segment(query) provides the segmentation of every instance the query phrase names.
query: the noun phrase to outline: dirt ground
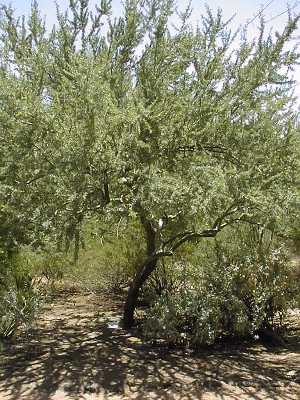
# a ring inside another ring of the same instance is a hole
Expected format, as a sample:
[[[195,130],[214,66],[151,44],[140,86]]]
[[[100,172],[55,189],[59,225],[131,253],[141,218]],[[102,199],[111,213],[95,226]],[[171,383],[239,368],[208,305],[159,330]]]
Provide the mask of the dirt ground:
[[[300,399],[300,313],[295,313],[291,318],[291,322],[295,329],[290,335],[286,348],[276,349],[266,347],[260,343],[249,345],[230,345],[203,351],[197,354],[184,350],[170,350],[162,346],[155,346],[145,343],[138,337],[119,328],[120,306],[117,301],[113,302],[92,294],[85,294],[72,290],[64,290],[57,293],[52,303],[47,303],[34,327],[5,346],[1,362],[0,389],[0,400],[64,400],[137,399],[141,400],[152,399],[201,399],[205,400],[218,399],[265,399]]]

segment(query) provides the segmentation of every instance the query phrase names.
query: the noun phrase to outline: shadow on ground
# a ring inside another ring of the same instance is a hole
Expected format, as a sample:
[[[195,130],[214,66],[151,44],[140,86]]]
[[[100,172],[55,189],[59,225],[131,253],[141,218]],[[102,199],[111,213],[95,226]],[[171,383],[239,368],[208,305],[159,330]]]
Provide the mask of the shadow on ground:
[[[4,350],[0,381],[0,399],[18,400],[107,399],[200,399],[245,399],[300,399],[300,386],[297,382],[300,362],[299,354],[300,346],[299,338],[295,338],[288,349],[284,349],[279,352],[269,351],[261,346],[254,346],[250,348],[231,346],[221,351],[216,350],[201,353],[197,356],[181,351],[170,351],[163,347],[155,347],[145,344],[137,337],[131,335],[115,326],[120,308],[118,304],[102,301],[92,295],[85,296],[78,294],[60,294],[53,304],[47,306],[35,328],[9,345]]]

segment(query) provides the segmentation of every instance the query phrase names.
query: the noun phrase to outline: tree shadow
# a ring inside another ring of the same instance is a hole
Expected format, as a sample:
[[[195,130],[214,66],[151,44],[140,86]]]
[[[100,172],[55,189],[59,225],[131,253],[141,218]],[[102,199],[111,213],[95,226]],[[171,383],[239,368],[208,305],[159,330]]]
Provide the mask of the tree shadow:
[[[265,350],[261,347],[228,346],[224,348],[203,351],[197,355],[181,350],[170,350],[162,346],[155,346],[145,343],[138,337],[116,327],[116,322],[119,317],[119,303],[101,304],[92,296],[83,297],[78,302],[78,295],[68,294],[57,299],[53,306],[46,309],[42,320],[25,335],[19,337],[4,349],[0,380],[0,393],[5,394],[7,399],[13,400],[26,399],[30,400],[69,399],[97,398],[108,399],[113,397],[143,399],[200,399],[207,393],[224,398],[240,399],[247,395],[252,399],[260,399],[266,397],[274,399],[298,399],[300,385],[294,383],[295,377],[291,372],[299,371],[299,360],[300,340],[294,340],[292,349],[284,349],[277,352]]]

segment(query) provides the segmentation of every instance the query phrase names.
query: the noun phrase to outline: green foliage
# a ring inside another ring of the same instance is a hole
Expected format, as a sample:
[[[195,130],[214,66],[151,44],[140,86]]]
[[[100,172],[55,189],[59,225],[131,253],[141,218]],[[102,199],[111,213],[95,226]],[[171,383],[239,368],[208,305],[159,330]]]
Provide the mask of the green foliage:
[[[37,288],[34,287],[33,278],[27,264],[23,262],[23,261],[19,255],[15,255],[14,257],[8,260],[5,266],[1,263],[0,288],[0,338],[7,338],[13,335],[20,325],[28,326],[33,319],[39,308],[40,302],[40,297]]]
[[[20,219],[31,233],[33,242],[39,233],[58,235],[63,232],[74,241],[85,217],[103,212],[106,207],[107,212],[143,215],[157,228],[161,219],[165,222],[157,242],[158,250],[175,251],[178,242],[167,240],[186,231],[194,234],[211,229],[219,230],[238,220],[253,220],[280,226],[280,221],[294,202],[296,115],[292,109],[292,83],[282,71],[291,68],[298,58],[297,53],[286,49],[299,18],[291,18],[283,32],[274,37],[266,34],[262,24],[259,38],[253,42],[242,36],[236,50],[232,52],[236,37],[222,19],[221,11],[214,15],[209,9],[195,32],[188,24],[187,13],[178,29],[171,33],[167,26],[175,8],[175,1],[155,0],[146,2],[125,1],[122,18],[113,20],[109,2],[104,2],[90,15],[87,1],[71,2],[68,17],[58,10],[58,24],[51,34],[47,34],[36,2],[28,19],[17,20],[10,8],[3,6],[1,20],[1,105],[1,163],[0,176],[5,188],[3,195],[3,204],[16,207]],[[108,17],[108,35],[100,28]]]
[[[113,18],[111,1],[104,1],[90,13],[88,0],[71,1],[66,15],[57,8],[57,25],[48,33],[35,1],[28,18],[18,19],[10,7],[2,6],[0,18],[0,183],[0,223],[4,219],[5,243],[28,244],[36,248],[56,243],[66,250],[74,246],[74,263],[78,260],[86,219],[95,218],[116,222],[123,218],[140,221],[146,234],[142,261],[122,237],[120,253],[112,251],[117,240],[102,246],[101,268],[118,274],[117,288],[127,280],[129,261],[136,273],[134,293],[138,296],[139,290],[163,258],[173,256],[184,244],[196,242],[205,237],[215,237],[231,226],[247,223],[281,234],[287,230],[287,215],[296,215],[298,205],[297,180],[299,176],[298,144],[299,126],[297,114],[294,110],[293,83],[288,73],[299,60],[299,54],[289,46],[300,17],[291,15],[283,31],[268,34],[262,21],[259,36],[254,40],[249,40],[245,32],[234,34],[219,10],[215,15],[208,9],[196,30],[189,25],[189,10],[183,13],[177,28],[169,30],[170,20],[176,9],[174,0],[125,1],[121,18]],[[87,270],[96,269],[94,260],[86,260],[90,266]],[[134,263],[137,259],[141,262],[138,269]],[[113,281],[107,271],[107,282]],[[58,261],[48,260],[51,265]]]
[[[124,289],[128,287],[130,281],[134,275],[138,266],[141,262],[145,253],[144,243],[142,239],[142,233],[139,225],[135,222],[129,224],[126,220],[121,221],[111,229],[107,229],[107,225],[102,224],[97,221],[89,221],[84,228],[84,248],[81,252],[77,264],[70,268],[66,275],[66,279],[70,279],[75,283],[80,284],[90,290],[102,291],[117,294],[124,293]]]
[[[152,338],[162,338],[171,343],[187,343],[193,346],[211,344],[220,338],[231,337],[251,337],[263,328],[272,328],[283,323],[285,314],[299,293],[299,288],[293,277],[293,269],[288,260],[287,253],[283,246],[278,247],[275,243],[260,243],[252,238],[252,232],[239,231],[235,235],[232,231],[232,241],[225,240],[217,243],[215,248],[198,248],[196,252],[206,250],[205,256],[199,257],[199,263],[195,265],[171,265],[173,276],[173,285],[165,290],[152,306],[147,315],[144,325],[145,334]]]
[[[23,246],[19,252],[21,260],[24,265],[26,264],[28,270],[32,276],[34,281],[36,285],[41,287],[44,285],[48,285],[53,286],[57,281],[61,281],[66,273],[67,274],[71,267],[71,262],[70,257],[66,254],[58,251],[54,248],[49,246],[42,249],[37,249],[33,250],[31,247],[27,247]]]

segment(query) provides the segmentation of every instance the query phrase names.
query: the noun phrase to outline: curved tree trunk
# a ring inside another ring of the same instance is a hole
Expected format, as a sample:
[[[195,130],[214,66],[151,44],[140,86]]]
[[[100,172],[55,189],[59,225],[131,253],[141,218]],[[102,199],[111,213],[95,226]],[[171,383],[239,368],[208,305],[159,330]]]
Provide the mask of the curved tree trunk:
[[[156,248],[156,231],[151,222],[144,217],[143,212],[140,215],[141,222],[145,232],[145,236],[147,247],[147,258],[138,270],[135,277],[132,282],[130,286],[124,306],[123,315],[123,325],[126,330],[132,327],[134,323],[134,314],[140,292],[140,290],[152,272],[156,269],[157,263],[157,257],[155,252]]]
[[[160,258],[173,255],[176,250],[186,242],[202,238],[213,238],[223,229],[241,219],[237,219],[233,218],[232,221],[224,221],[224,219],[234,213],[232,205],[219,217],[216,220],[210,229],[205,229],[201,231],[187,231],[179,232],[168,240],[164,241],[164,245],[168,244],[168,248],[167,251],[157,251],[158,240],[157,231],[154,223],[145,216],[145,213],[140,204],[136,204],[136,210],[140,217],[141,222],[145,232],[145,237],[147,245],[147,258],[143,264],[142,264],[130,286],[124,306],[123,323],[124,328],[131,328],[134,323],[134,314],[140,290],[152,272],[156,269],[158,260]]]
[[[126,330],[132,327],[134,323],[134,314],[138,299],[140,291],[143,285],[146,281],[149,276],[155,269],[157,265],[157,261],[156,258],[151,258],[153,259],[148,260],[142,265],[132,283],[129,289],[125,303],[124,307],[123,320],[123,325]]]

